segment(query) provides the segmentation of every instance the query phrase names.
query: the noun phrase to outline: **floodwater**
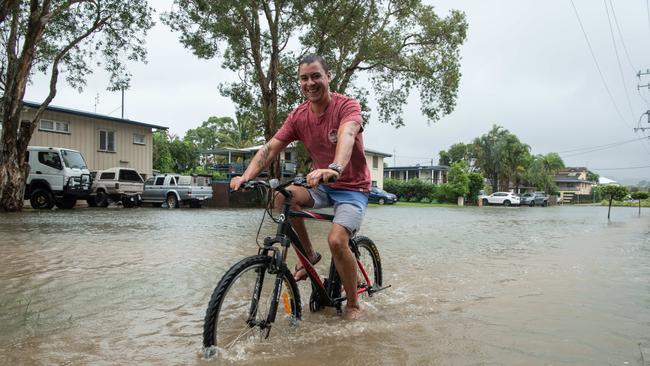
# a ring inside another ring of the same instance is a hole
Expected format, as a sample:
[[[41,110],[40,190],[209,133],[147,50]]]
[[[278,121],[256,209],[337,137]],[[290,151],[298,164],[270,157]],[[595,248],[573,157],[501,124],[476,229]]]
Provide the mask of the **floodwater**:
[[[310,313],[308,309],[309,287],[301,283],[304,319],[292,334],[273,334],[260,349],[206,360],[201,349],[203,317],[212,291],[224,271],[242,257],[256,253],[255,237],[263,211],[259,209],[81,209],[0,215],[0,365],[86,364],[99,365],[126,364],[205,365],[239,364],[294,365],[466,365],[471,364],[520,365],[642,365],[643,349],[650,344],[650,210],[643,210],[640,218],[636,208],[612,208],[612,221],[607,221],[607,207],[457,208],[370,206],[361,233],[374,239],[382,255],[385,283],[393,286],[371,298],[362,321],[346,322],[331,312]],[[326,253],[327,223],[315,222],[309,226],[319,251]],[[269,221],[262,227],[262,236],[275,232]],[[322,274],[327,273],[327,258],[318,265]]]

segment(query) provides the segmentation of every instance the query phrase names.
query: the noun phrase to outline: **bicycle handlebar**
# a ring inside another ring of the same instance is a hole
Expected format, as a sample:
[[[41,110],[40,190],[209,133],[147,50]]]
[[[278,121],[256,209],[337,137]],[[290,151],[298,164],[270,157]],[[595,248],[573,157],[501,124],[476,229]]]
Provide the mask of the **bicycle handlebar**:
[[[270,188],[277,191],[281,191],[290,185],[294,185],[301,186],[307,188],[311,188],[307,182],[306,178],[302,176],[299,176],[282,183],[277,179],[272,179],[268,182],[261,180],[250,180],[242,184],[238,190],[245,190],[254,189],[261,186],[261,187]],[[336,177],[332,177],[326,182],[321,179],[320,183],[332,183],[336,181]]]

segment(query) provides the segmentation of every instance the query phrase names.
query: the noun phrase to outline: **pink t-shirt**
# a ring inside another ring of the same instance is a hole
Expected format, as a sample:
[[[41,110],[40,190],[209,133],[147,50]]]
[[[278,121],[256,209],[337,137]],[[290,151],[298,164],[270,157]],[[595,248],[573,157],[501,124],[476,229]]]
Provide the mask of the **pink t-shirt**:
[[[281,128],[277,132],[274,137],[279,140],[288,143],[297,140],[302,141],[309,153],[316,169],[324,169],[333,162],[335,156],[338,130],[342,122],[361,124],[362,120],[360,104],[354,99],[337,93],[331,93],[331,100],[324,114],[318,117],[311,111],[311,101],[305,101],[291,112]],[[328,185],[333,188],[369,192],[371,185],[371,179],[365,156],[361,130],[356,136],[350,160],[337,181]]]

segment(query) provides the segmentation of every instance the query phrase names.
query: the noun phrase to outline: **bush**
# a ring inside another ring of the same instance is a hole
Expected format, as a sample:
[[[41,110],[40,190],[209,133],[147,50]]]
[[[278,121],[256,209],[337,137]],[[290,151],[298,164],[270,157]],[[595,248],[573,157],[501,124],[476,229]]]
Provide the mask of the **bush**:
[[[426,198],[422,198],[420,201],[420,203],[430,203],[430,199],[425,197]]]
[[[414,179],[407,181],[392,179],[385,179],[383,188],[388,192],[396,194],[399,198],[400,201],[406,202],[418,202],[424,198],[431,200],[435,195],[436,189],[436,185],[418,179]],[[410,200],[414,198],[414,201]]]
[[[409,198],[408,202],[418,202],[418,199],[416,197],[413,197]]]

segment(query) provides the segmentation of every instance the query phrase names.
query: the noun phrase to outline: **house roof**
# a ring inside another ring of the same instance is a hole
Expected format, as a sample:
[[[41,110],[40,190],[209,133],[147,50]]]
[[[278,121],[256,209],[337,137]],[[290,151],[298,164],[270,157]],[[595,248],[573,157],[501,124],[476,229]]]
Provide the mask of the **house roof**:
[[[370,149],[366,148],[365,147],[365,152],[370,154],[377,155],[383,157],[393,157],[391,156],[393,155],[389,154],[375,150]]]
[[[135,121],[88,112],[67,108],[50,105],[45,109],[49,111],[65,113],[83,117],[93,118],[112,122],[121,123],[157,129],[162,130],[168,130],[168,127],[156,125]],[[23,101],[23,105],[29,108],[35,109],[39,108],[42,104],[27,101]]]
[[[424,170],[437,170],[444,171],[449,170],[449,167],[444,165],[426,166],[414,165],[416,166],[408,166],[390,167],[386,167],[385,166],[384,171],[399,171]]]

